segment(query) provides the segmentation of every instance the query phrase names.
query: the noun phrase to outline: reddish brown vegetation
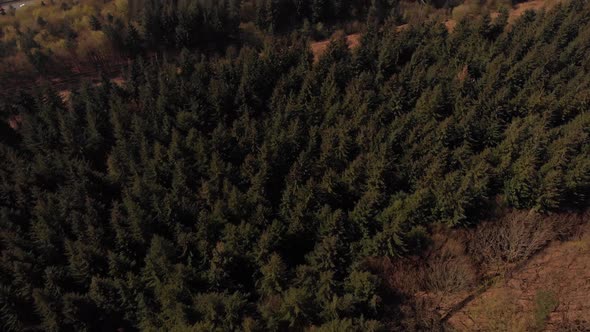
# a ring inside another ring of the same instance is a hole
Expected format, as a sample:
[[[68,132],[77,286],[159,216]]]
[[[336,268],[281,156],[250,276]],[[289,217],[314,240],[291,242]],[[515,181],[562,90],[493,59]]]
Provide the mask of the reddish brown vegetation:
[[[18,130],[21,124],[23,119],[21,115],[13,115],[15,116],[11,116],[8,121],[9,126],[14,130]]]
[[[586,331],[590,320],[590,305],[587,299],[590,289],[590,229],[587,224],[584,228],[573,227],[574,234],[569,241],[556,240],[520,268],[500,279],[479,297],[450,317],[449,323],[460,331],[483,330],[536,330],[561,331]],[[550,294],[554,303],[545,314],[538,316],[540,297],[542,293]],[[560,226],[559,221],[570,222],[571,218],[559,219],[554,220],[556,226]],[[499,326],[498,321],[502,316],[505,325]],[[490,310],[496,304],[496,310]]]
[[[387,286],[405,298],[409,298],[411,303],[405,310],[411,311],[411,315],[434,324],[424,328],[433,329],[441,324],[448,324],[461,331],[484,330],[512,330],[529,329],[534,323],[534,305],[536,292],[547,289],[555,293],[559,304],[549,316],[547,326],[553,329],[583,322],[584,315],[590,316],[590,305],[584,304],[585,294],[590,294],[590,241],[590,213],[580,214],[558,214],[547,216],[532,213],[515,211],[506,213],[501,217],[482,223],[474,230],[436,230],[429,248],[422,256],[393,260],[372,258],[367,264],[374,270],[380,272]],[[508,325],[490,325],[492,321],[504,322]],[[485,309],[486,314],[477,311],[481,307]],[[584,293],[576,293],[577,288]]]

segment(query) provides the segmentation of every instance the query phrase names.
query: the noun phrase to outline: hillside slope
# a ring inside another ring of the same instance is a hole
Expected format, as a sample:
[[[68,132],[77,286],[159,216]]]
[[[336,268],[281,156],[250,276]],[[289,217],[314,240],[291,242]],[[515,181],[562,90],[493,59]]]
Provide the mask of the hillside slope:
[[[590,303],[587,298],[590,293],[590,228],[587,224],[584,230],[568,241],[555,241],[516,272],[504,278],[497,280],[494,285],[447,320],[458,331],[523,331],[538,328],[549,331],[555,331],[571,327],[590,327]]]

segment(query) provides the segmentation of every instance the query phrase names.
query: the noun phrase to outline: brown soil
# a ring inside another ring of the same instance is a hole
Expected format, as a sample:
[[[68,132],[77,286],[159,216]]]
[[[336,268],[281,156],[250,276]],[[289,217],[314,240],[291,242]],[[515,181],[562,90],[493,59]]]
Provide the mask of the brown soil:
[[[456,20],[450,19],[444,22],[446,28],[449,32],[453,32],[457,24]]]

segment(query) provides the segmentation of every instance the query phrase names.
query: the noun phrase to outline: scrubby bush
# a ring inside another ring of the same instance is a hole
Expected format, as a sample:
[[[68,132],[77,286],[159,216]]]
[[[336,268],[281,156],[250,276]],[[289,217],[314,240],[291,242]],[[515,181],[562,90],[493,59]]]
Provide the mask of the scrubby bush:
[[[550,291],[540,290],[535,294],[534,303],[533,320],[531,328],[537,331],[542,331],[545,329],[546,321],[550,314],[559,304],[556,298],[555,292]]]
[[[481,13],[481,8],[478,1],[467,1],[462,4],[452,9],[452,18],[457,21],[460,21],[466,19],[471,18]]]
[[[557,226],[554,221],[535,214],[524,212],[511,213],[499,220],[481,224],[471,236],[469,243],[469,251],[472,256],[489,268],[496,269],[503,269],[512,264],[518,263],[530,257],[544,247],[548,242],[556,237],[557,233],[555,229]]]

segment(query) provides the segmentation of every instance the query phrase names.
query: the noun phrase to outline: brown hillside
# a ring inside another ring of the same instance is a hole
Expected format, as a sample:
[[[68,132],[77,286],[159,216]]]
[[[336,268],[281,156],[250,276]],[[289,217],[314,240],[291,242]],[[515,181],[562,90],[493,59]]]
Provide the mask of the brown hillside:
[[[406,309],[410,316],[419,317],[421,321],[430,321],[432,325],[421,328],[436,331],[565,331],[590,331],[590,303],[587,299],[590,294],[590,212],[545,215],[524,211],[498,211],[496,216],[472,229],[435,229],[428,249],[417,257],[410,257],[397,260],[371,260],[370,266],[381,273],[386,283],[393,292],[409,300],[411,304]]]
[[[523,267],[505,279],[496,281],[494,285],[455,314],[450,317],[448,321],[457,331],[525,331],[534,330],[557,331],[585,331],[590,321],[590,259],[590,228],[587,224],[581,232],[569,241],[554,241],[544,250],[534,257]]]

